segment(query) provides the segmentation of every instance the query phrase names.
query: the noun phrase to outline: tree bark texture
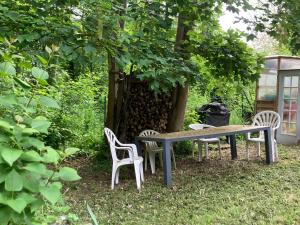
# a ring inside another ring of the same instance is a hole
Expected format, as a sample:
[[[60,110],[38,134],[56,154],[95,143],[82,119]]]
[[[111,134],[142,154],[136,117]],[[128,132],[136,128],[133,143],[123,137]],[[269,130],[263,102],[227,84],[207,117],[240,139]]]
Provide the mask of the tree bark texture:
[[[185,113],[189,87],[187,83],[183,86],[180,86],[178,83],[172,94],[172,108],[169,115],[167,127],[167,131],[170,132],[174,132],[179,131],[181,130],[183,126]],[[185,18],[181,13],[178,18],[178,23],[177,30],[175,47],[175,51],[181,54],[184,59],[188,59],[190,58],[189,53],[185,53],[185,42],[189,40],[187,34],[190,29],[191,29],[191,25],[186,25],[185,22]]]

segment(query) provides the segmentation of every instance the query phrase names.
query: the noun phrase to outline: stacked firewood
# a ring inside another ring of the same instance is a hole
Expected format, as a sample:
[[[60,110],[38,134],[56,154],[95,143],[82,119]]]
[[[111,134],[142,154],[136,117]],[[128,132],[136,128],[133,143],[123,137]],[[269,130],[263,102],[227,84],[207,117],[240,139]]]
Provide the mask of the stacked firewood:
[[[166,131],[167,126],[168,116],[172,106],[171,99],[170,95],[162,93],[156,94],[150,90],[146,82],[133,82],[131,86],[129,93],[128,105],[127,106],[128,112],[126,139],[129,141],[134,141],[134,137],[138,135],[142,131],[146,129],[151,129],[162,133]]]

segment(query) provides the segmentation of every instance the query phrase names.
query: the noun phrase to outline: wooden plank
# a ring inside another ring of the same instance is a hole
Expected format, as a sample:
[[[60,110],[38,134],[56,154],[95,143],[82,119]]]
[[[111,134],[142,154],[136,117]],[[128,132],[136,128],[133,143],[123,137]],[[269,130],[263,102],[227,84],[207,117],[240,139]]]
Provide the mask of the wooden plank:
[[[228,125],[230,126],[225,126],[210,128],[199,130],[193,130],[177,132],[160,134],[156,135],[149,136],[143,137],[136,137],[136,140],[163,141],[166,140],[172,141],[191,140],[191,139],[204,138],[214,137],[228,135],[238,133],[245,133],[258,131],[262,130],[266,128],[265,126],[259,126],[239,125]]]

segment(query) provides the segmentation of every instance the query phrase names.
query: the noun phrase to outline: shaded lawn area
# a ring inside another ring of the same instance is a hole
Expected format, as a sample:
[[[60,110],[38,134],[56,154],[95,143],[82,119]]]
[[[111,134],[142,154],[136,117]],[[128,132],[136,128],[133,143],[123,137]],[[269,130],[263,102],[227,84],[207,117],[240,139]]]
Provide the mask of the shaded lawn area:
[[[300,224],[300,147],[293,147],[279,146],[280,162],[270,166],[266,165],[264,159],[255,157],[254,148],[252,150],[252,158],[249,162],[244,159],[245,155],[244,143],[238,145],[239,153],[239,161],[230,161],[230,147],[222,149],[223,160],[217,160],[217,151],[212,151],[211,159],[200,163],[190,157],[177,160],[177,170],[173,172],[174,187],[170,189],[163,186],[163,178],[162,169],[158,167],[156,175],[150,175],[150,168],[146,173],[146,181],[140,193],[136,190],[135,179],[132,168],[122,168],[120,174],[120,183],[112,192],[110,188],[110,166],[106,171],[88,161],[82,164],[82,158],[78,170],[82,177],[81,181],[70,186],[66,194],[66,199],[80,219],[77,224],[90,223],[90,218],[86,209],[86,202],[90,205],[98,220],[99,224]]]

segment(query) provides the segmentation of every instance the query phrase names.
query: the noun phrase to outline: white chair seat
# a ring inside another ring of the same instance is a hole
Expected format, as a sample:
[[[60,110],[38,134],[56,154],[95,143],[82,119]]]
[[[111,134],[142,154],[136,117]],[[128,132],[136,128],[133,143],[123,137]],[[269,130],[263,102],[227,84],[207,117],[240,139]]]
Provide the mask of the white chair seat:
[[[218,138],[201,138],[193,141],[192,151],[192,155],[194,158],[194,146],[196,141],[198,143],[198,147],[199,155],[198,160],[201,161],[202,159],[202,143],[206,144],[205,145],[206,155],[206,160],[208,157],[208,153],[209,155],[208,148],[208,144],[211,143],[217,143],[218,145],[219,152],[219,156],[221,159],[221,154],[220,139]],[[215,127],[210,125],[204,124],[190,124],[189,127],[194,130],[201,130],[206,128],[210,128]]]
[[[199,141],[213,143],[214,142],[218,142],[221,140],[218,138],[202,138],[204,139],[199,139]]]
[[[278,158],[277,143],[274,136],[275,136],[275,132],[280,126],[280,118],[279,114],[273,111],[263,111],[255,115],[252,125],[255,126],[268,126],[272,128],[272,135],[274,150],[273,160],[275,160],[275,155],[277,159]],[[249,142],[255,142],[257,147],[258,155],[259,157],[260,155],[260,143],[266,142],[265,141],[263,132],[259,132],[259,136],[255,138],[251,137],[251,133],[247,133],[246,136],[246,151],[248,161],[249,159]]]
[[[144,141],[145,145],[146,145],[145,152],[145,171],[147,170],[147,166],[148,158],[149,158],[151,170],[152,174],[155,174],[155,158],[156,154],[159,154],[159,156],[161,167],[162,165],[162,158],[163,148],[158,146],[156,141]],[[145,130],[141,132],[139,136],[146,136],[159,134],[159,132],[152,130]],[[173,161],[174,168],[176,169],[176,164],[174,152],[172,147],[171,150]]]
[[[113,165],[112,170],[112,174],[111,189],[114,189],[114,185],[119,183],[119,175],[120,167],[126,165],[133,164],[135,172],[137,188],[140,189],[141,187],[141,182],[144,182],[143,163],[142,165],[143,159],[143,158],[139,156],[138,157],[137,149],[135,144],[124,144],[119,141],[116,137],[114,133],[108,128],[104,128],[106,136],[108,140],[110,147],[112,157]],[[116,152],[117,150],[128,151],[128,153],[129,157],[127,158],[122,159],[118,159]]]
[[[264,138],[250,138],[246,141],[257,142],[264,142]]]
[[[136,161],[143,162],[143,157],[137,156],[139,157],[134,157],[134,159],[129,158],[125,158],[117,161],[118,166],[133,164],[135,160]]]

